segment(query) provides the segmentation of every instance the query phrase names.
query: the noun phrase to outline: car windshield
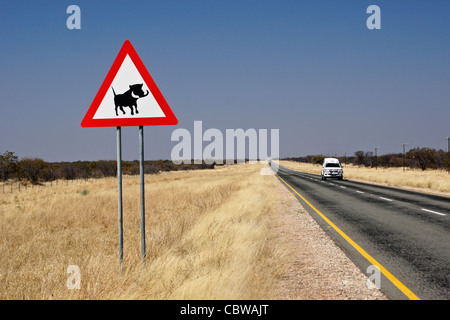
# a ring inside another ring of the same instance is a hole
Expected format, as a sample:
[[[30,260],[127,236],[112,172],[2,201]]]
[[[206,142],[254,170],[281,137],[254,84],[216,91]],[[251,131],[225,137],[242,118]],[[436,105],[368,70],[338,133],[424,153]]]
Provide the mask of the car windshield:
[[[329,167],[340,167],[340,164],[338,163],[328,163],[324,166]]]

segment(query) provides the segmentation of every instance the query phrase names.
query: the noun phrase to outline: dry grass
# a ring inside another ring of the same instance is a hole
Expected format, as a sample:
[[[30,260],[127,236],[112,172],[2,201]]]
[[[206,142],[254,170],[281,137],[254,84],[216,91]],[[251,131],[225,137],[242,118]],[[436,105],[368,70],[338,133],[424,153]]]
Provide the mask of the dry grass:
[[[450,196],[450,176],[446,171],[438,170],[425,170],[427,171],[407,169],[404,173],[402,168],[369,168],[350,165],[344,165],[344,178],[348,179],[364,181],[381,184],[394,187],[402,187],[427,192],[444,194]],[[280,161],[280,165],[292,169],[309,173],[321,174],[321,166],[307,163],[302,163],[290,161]]]
[[[109,178],[54,187],[36,187],[25,192],[0,193],[0,299],[271,299],[274,286],[284,269],[285,252],[277,244],[274,233],[274,208],[279,199],[272,191],[277,181],[273,177],[259,175],[260,165],[237,165],[213,170],[174,172],[146,176],[146,224],[147,258],[145,268],[141,264],[139,189],[138,177],[124,177],[123,185],[124,229],[124,261],[121,273],[119,268],[118,251],[117,179]],[[67,285],[67,269],[68,265],[78,265],[81,271],[81,289],[68,290]]]

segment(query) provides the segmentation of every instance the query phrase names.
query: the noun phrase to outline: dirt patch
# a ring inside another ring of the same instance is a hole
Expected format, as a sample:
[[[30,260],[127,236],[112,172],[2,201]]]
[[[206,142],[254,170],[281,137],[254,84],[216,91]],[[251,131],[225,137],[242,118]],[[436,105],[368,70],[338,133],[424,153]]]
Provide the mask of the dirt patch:
[[[282,240],[291,253],[290,269],[281,277],[276,290],[276,299],[289,300],[384,300],[388,299],[373,285],[370,289],[367,283],[368,277],[342,252],[310,215],[292,193],[280,182],[276,188],[283,200],[279,213],[279,226],[277,230]]]

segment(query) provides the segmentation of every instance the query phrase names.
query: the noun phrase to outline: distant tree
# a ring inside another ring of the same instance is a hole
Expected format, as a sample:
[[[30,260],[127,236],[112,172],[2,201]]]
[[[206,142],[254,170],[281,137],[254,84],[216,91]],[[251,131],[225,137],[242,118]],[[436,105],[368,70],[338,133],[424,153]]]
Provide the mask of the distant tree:
[[[412,149],[407,152],[406,156],[410,159],[423,170],[426,170],[430,165],[435,163],[435,159],[437,154],[436,150],[429,148],[426,147],[422,148],[417,147]]]
[[[61,175],[62,177],[67,180],[71,180],[75,179],[76,169],[75,171],[75,166],[71,163],[64,163],[62,164]]]
[[[89,178],[90,174],[90,162],[86,161],[78,161],[72,164],[75,168],[75,177],[73,178],[80,178],[85,179]]]
[[[99,160],[101,161],[97,161],[97,169],[101,171],[103,176],[105,177],[112,176],[116,176],[117,172],[117,165],[116,161],[110,160]]]
[[[43,160],[39,158],[24,158],[19,161],[19,165],[20,171],[22,176],[33,184],[37,184],[39,180],[41,174],[43,170],[47,165],[47,163]]]
[[[448,152],[441,149],[439,149],[436,153],[436,160],[435,158],[437,168],[443,169],[447,169],[448,167],[448,162],[449,158],[448,156]]]
[[[364,156],[364,151],[360,150],[362,151],[358,151],[354,152],[354,159],[353,164],[356,165],[360,166],[364,164],[365,154]]]
[[[159,168],[155,163],[151,162],[144,166],[144,173],[147,174],[154,174],[159,173],[160,169]]]
[[[403,165],[403,155],[401,154],[391,154],[388,160],[387,166],[392,167],[402,167]]]
[[[44,181],[53,181],[57,179],[58,179],[59,175],[57,170],[51,166],[47,165],[42,171],[40,175],[40,178]]]
[[[6,152],[2,154],[0,154],[0,178],[4,181],[8,180],[12,175],[17,173],[18,158],[19,157],[14,154],[14,152],[10,152],[6,150]]]
[[[371,166],[369,167],[374,167],[375,165],[375,160],[374,153],[369,151],[365,153],[364,162],[364,164],[366,167]]]
[[[311,163],[314,164],[322,164],[325,158],[324,156],[320,155],[316,155],[311,158]]]

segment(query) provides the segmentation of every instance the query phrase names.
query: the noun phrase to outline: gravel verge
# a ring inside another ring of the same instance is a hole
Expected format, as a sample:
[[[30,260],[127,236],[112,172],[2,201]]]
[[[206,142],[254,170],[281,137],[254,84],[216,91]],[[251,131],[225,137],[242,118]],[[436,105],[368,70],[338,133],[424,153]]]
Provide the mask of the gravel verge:
[[[373,285],[368,284],[368,276],[361,271],[332,240],[303,207],[294,195],[279,181],[276,190],[283,200],[280,205],[278,226],[277,230],[279,238],[284,242],[284,246],[290,250],[289,269],[280,279],[276,289],[276,299],[285,300],[387,300],[384,294]]]

